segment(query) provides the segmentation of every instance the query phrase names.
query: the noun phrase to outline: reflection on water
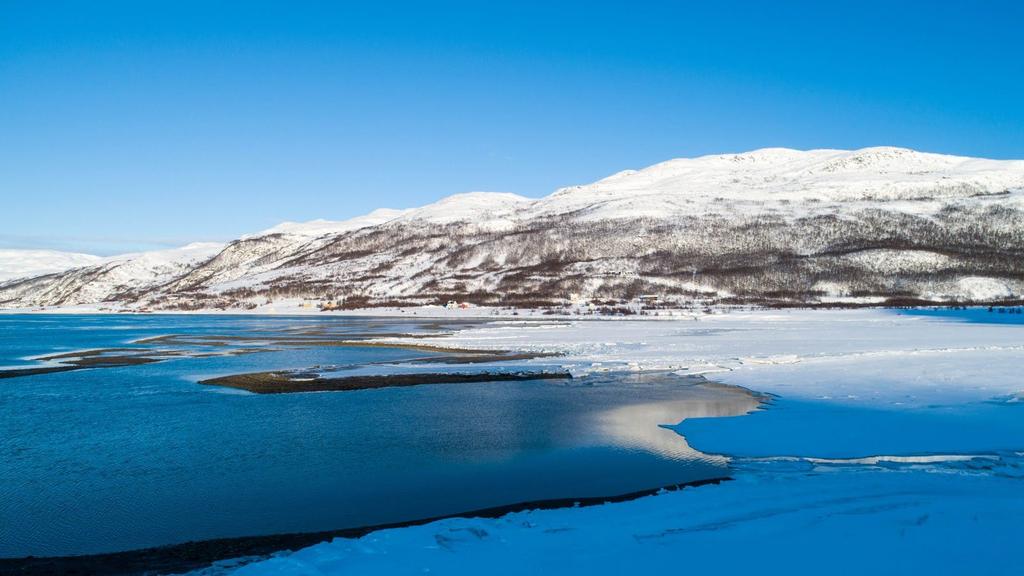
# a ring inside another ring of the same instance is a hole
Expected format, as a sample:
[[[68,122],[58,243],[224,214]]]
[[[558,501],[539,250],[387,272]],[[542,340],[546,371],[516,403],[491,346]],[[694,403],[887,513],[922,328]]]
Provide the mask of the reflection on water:
[[[678,400],[626,405],[609,409],[599,415],[600,430],[607,435],[608,441],[614,445],[629,449],[642,449],[669,459],[681,461],[703,461],[719,466],[725,466],[729,460],[723,456],[704,454],[690,447],[684,438],[675,431],[664,427],[675,425],[686,419],[742,415],[756,409],[759,403],[755,397],[741,390],[715,386],[710,389],[697,385],[693,390],[694,394],[685,400]],[[700,397],[705,391],[707,397]]]
[[[725,461],[694,452],[679,435],[658,426],[691,417],[741,413],[752,408],[755,400],[734,389],[694,384],[670,375],[644,378],[433,385],[351,392],[262,395],[229,393],[195,383],[208,375],[409,360],[419,355],[414,350],[333,346],[286,347],[257,354],[180,358],[150,364],[35,375],[4,380],[0,396],[0,557],[87,554],[214,538],[327,530],[402,521],[538,500],[610,496],[728,475]],[[442,327],[405,321],[343,318],[131,317],[6,317],[0,317],[0,364],[25,364],[24,358],[68,350],[122,346],[137,339],[172,334],[245,336],[304,333],[408,332]]]

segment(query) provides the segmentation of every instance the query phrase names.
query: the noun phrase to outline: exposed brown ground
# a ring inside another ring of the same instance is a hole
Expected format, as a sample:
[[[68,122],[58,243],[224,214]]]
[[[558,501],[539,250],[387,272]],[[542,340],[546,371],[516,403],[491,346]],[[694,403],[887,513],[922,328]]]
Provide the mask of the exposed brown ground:
[[[405,387],[429,384],[454,384],[484,382],[537,380],[546,379],[572,379],[571,373],[565,372],[532,371],[528,372],[429,373],[421,373],[332,377],[306,377],[302,373],[280,372],[263,372],[225,376],[200,381],[199,384],[237,388],[260,394],[268,394],[325,391],[351,391],[392,387]]]

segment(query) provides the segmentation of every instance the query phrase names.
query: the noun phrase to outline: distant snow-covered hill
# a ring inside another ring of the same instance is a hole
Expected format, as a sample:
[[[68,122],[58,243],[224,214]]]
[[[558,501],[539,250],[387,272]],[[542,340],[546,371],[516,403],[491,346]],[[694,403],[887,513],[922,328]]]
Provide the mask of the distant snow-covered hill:
[[[87,254],[48,250],[0,249],[0,282],[18,278],[31,277],[60,272],[73,268],[91,265],[102,261],[102,257]]]
[[[149,292],[189,271],[192,267],[208,259],[222,250],[225,245],[213,243],[195,243],[180,248],[123,255],[102,259],[99,263],[89,266],[75,268],[59,273],[12,281],[0,285],[0,300],[13,301],[26,306],[47,306],[107,302],[137,302],[139,295]]]
[[[477,192],[454,195],[428,206],[407,210],[382,210],[344,222],[286,223],[219,247],[209,246],[154,273],[146,254],[125,259],[112,270],[110,262],[40,278],[0,284],[0,305],[7,307],[113,302],[130,307],[188,309],[252,307],[267,300],[292,297],[345,302],[346,306],[430,303],[452,299],[499,305],[548,305],[574,300],[608,301],[655,295],[667,298],[779,304],[831,302],[934,301],[984,302],[1020,299],[1024,289],[1024,161],[1001,161],[923,153],[901,148],[879,147],[853,151],[772,149],[667,161],[638,171],[627,170],[587,185],[567,187],[536,201],[512,194]]]

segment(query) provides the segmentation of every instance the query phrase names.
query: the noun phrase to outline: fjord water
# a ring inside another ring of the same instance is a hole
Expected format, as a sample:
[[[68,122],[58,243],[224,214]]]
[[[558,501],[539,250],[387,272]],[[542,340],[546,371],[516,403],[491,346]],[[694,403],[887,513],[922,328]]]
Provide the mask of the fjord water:
[[[183,357],[147,365],[89,369],[0,380],[0,557],[75,555],[124,550],[213,538],[329,530],[417,519],[527,501],[614,495],[727,475],[726,461],[690,451],[683,438],[657,424],[673,424],[687,416],[734,414],[753,407],[753,399],[737,392],[667,380],[541,381],[419,386],[350,392],[261,395],[196,384],[202,378],[242,372],[401,361],[423,355],[411,349],[338,346],[270,347],[269,351],[231,356]],[[138,339],[169,334],[240,336],[254,342],[273,335],[324,329],[334,334],[410,332],[451,328],[411,320],[307,317],[0,315],[0,367],[33,365],[32,356],[82,349],[131,346]]]
[[[977,307],[945,308],[917,308],[898,310],[899,314],[974,323],[989,324],[1024,324],[1024,308],[1017,306],[981,306]]]

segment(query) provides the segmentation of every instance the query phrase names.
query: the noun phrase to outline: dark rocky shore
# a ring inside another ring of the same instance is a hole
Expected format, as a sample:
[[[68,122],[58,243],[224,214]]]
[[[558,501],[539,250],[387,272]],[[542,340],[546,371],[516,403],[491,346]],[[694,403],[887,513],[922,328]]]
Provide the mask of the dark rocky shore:
[[[299,372],[262,372],[225,376],[200,381],[199,384],[236,388],[259,394],[334,391],[351,391],[392,387],[406,387],[430,384],[453,384],[508,381],[520,381],[554,379],[572,379],[571,373],[564,371],[516,371],[518,372],[434,373],[417,373],[331,377],[325,377]]]

